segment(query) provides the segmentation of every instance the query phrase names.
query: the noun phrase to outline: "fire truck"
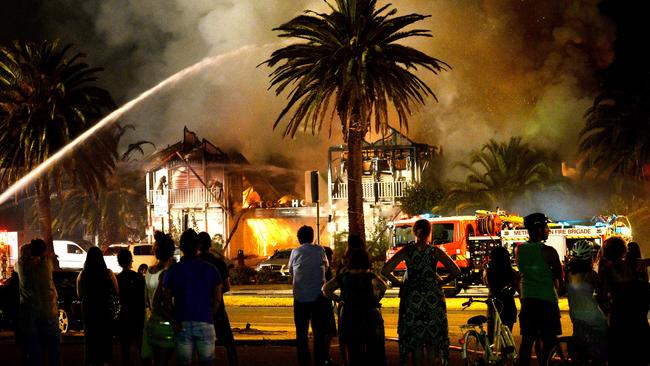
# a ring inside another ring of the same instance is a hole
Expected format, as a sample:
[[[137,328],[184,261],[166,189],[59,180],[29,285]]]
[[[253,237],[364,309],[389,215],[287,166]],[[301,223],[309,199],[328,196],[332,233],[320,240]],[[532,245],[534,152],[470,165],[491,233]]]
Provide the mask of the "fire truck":
[[[505,246],[514,258],[514,248],[528,239],[528,233],[523,227],[523,217],[500,210],[494,212],[479,210],[474,215],[458,216],[448,216],[424,215],[396,220],[390,224],[391,234],[391,245],[387,252],[387,261],[404,246],[416,242],[411,229],[416,220],[427,219],[432,225],[430,241],[448,254],[461,269],[461,274],[453,284],[445,291],[448,297],[472,286],[482,286],[482,273],[486,266],[490,251],[497,246]],[[631,241],[631,226],[626,216],[610,215],[612,216],[600,216],[587,220],[571,220],[557,221],[549,223],[550,233],[546,244],[555,248],[561,259],[565,259],[575,242],[582,239],[588,239],[600,246],[608,236],[619,235]],[[404,275],[407,266],[402,261],[395,269],[396,275]],[[439,271],[445,267],[439,262]]]

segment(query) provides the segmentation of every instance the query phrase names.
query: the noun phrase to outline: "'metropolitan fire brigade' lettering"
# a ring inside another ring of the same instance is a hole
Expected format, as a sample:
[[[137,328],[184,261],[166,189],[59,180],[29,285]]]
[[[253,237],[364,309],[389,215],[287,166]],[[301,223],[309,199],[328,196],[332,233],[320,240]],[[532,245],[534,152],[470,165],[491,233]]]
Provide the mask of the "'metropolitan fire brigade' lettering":
[[[570,228],[550,229],[550,235],[572,236],[576,235],[587,236],[600,236],[606,233],[606,228],[595,228]],[[528,235],[527,230],[522,229],[520,230],[502,230],[502,238],[517,237],[527,237]]]

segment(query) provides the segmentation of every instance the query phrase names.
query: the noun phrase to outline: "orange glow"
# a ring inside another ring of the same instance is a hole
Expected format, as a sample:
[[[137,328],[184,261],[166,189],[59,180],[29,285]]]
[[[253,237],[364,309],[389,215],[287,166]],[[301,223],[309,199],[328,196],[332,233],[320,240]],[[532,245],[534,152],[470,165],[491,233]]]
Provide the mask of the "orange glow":
[[[286,195],[282,197],[278,200],[278,203],[281,205],[289,204],[291,202],[292,198],[292,196],[290,195]]]
[[[257,251],[260,255],[267,256],[273,254],[275,250],[293,247],[296,241],[294,228],[287,224],[287,220],[272,218],[264,218],[262,219],[248,219],[246,222],[256,242]]]
[[[250,187],[243,191],[244,204],[242,208],[246,208],[256,206],[261,200],[261,199],[258,193],[254,191],[255,190],[251,187]]]

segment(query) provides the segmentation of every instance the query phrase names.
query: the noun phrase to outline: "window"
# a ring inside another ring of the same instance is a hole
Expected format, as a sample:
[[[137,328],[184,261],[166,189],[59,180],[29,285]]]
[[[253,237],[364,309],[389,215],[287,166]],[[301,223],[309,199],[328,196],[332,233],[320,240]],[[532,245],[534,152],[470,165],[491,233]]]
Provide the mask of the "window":
[[[432,224],[432,235],[431,239],[433,244],[443,244],[453,242],[454,238],[454,223],[441,223],[439,224]]]
[[[73,244],[68,244],[67,247],[67,252],[70,254],[82,254],[82,253],[81,249],[77,246]]]
[[[290,258],[291,251],[279,251],[273,255],[272,258],[275,259],[285,259]]]
[[[153,246],[151,245],[143,245],[139,246],[134,246],[133,249],[133,254],[136,255],[153,255]]]
[[[396,247],[403,246],[407,244],[415,241],[415,238],[412,232],[412,228],[409,224],[409,226],[401,226],[395,227],[394,232],[394,241],[393,246]]]
[[[107,248],[104,254],[106,256],[117,255],[119,251],[123,249],[127,249],[127,247],[125,246],[109,246],[111,247]]]

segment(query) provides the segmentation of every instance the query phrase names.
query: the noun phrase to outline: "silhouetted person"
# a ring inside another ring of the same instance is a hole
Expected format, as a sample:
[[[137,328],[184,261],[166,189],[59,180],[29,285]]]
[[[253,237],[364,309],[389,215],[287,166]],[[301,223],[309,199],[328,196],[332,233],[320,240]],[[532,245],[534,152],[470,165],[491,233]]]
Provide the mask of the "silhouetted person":
[[[357,249],[367,250],[364,242],[359,235],[354,234],[350,234],[348,237],[347,248],[345,253],[342,259],[340,264],[335,272],[338,274],[346,270],[347,264],[350,259],[350,253]]]
[[[7,254],[3,252],[0,256],[0,278],[5,279],[9,277],[7,272],[8,264],[8,259]]]
[[[233,366],[238,364],[238,360],[234,338],[227,313],[225,307],[222,296],[220,300],[220,305],[214,317],[214,325],[217,339],[226,349],[228,360],[228,365]],[[216,256],[210,252],[212,241],[208,232],[200,232],[198,236],[200,247],[200,252],[199,257],[203,260],[215,266],[219,272],[222,279],[222,295],[230,290],[229,271],[226,262],[221,258]]]
[[[557,290],[562,284],[562,268],[557,251],[544,243],[548,238],[550,231],[545,214],[535,213],[524,217],[524,226],[528,230],[529,240],[516,248],[516,256],[518,267],[522,277],[521,282],[520,297],[521,301],[520,326],[522,339],[519,351],[521,365],[529,365],[533,344],[541,340],[541,354],[537,354],[539,360],[546,360],[548,353],[556,340],[556,336],[562,333],[561,328]]]
[[[143,263],[139,265],[137,272],[143,276],[145,275],[148,269],[148,265],[145,263]]]
[[[297,231],[297,236],[300,246],[292,250],[288,265],[290,274],[293,278],[294,312],[294,319],[296,330],[296,342],[298,362],[301,366],[310,365],[311,361],[308,338],[308,333],[310,322],[314,338],[314,364],[319,365],[329,362],[329,352],[327,332],[327,299],[321,294],[321,289],[325,282],[325,271],[329,265],[325,252],[322,247],[313,243],[314,235],[313,227],[303,226]]]
[[[142,358],[153,361],[153,365],[158,366],[164,366],[168,364],[175,347],[175,340],[168,328],[166,333],[152,334],[155,330],[150,328],[158,326],[160,329],[160,324],[165,325],[173,320],[173,314],[165,312],[162,300],[162,279],[166,271],[174,262],[173,256],[175,249],[174,240],[169,236],[157,230],[154,235],[154,252],[156,259],[156,263],[149,267],[145,275],[145,302],[147,311],[143,339]]]
[[[46,243],[41,239],[34,239],[22,252],[16,268],[19,278],[19,290],[20,298],[19,317],[20,339],[25,354],[23,360],[29,365],[46,365],[48,359],[50,365],[61,365],[60,340],[60,332],[58,324],[57,293],[53,280],[53,255],[46,252]]]
[[[127,249],[122,249],[117,254],[118,264],[124,269],[116,276],[118,281],[120,303],[121,307],[118,322],[118,334],[121,346],[121,364],[125,366],[130,365],[131,353],[132,346],[135,345],[138,355],[140,355],[142,343],[142,335],[144,322],[145,302],[145,286],[144,277],[140,274],[132,270],[133,258],[132,253]]]
[[[85,343],[84,352],[85,365],[106,365],[112,361],[112,339],[113,321],[109,306],[109,298],[111,291],[119,293],[116,277],[111,270],[107,268],[101,250],[97,247],[92,247],[88,250],[84,267],[77,280],[77,292],[82,304]]]
[[[380,309],[380,301],[384,294],[387,286],[383,280],[370,271],[371,263],[367,252],[362,249],[354,249],[350,254],[347,270],[326,283],[323,288],[324,295],[338,302],[341,309],[339,328],[339,341],[346,346],[347,356],[346,364],[353,365],[386,365],[385,349],[384,324]],[[335,294],[336,289],[340,289],[340,296]]]
[[[244,252],[241,248],[240,250],[239,248],[237,256],[238,266],[239,268],[243,268],[245,265],[245,257]]]
[[[608,330],[609,348],[609,366],[624,365],[636,366],[647,365],[650,361],[647,340],[650,339],[650,328],[647,317],[649,302],[648,283],[638,279],[638,273],[625,262],[624,258],[627,249],[625,241],[621,238],[616,236],[606,239],[603,245],[603,257],[604,261],[599,275],[605,297],[608,301],[608,308],[609,326]]]
[[[510,255],[507,249],[501,246],[496,246],[490,253],[490,260],[488,266],[485,270],[483,275],[483,279],[490,292],[490,296],[497,300],[495,304],[502,322],[511,330],[516,321],[517,311],[514,298],[515,292],[519,287],[519,273],[513,269]],[[494,308],[488,305],[488,337],[493,341],[494,329]]]
[[[629,267],[637,274],[637,278],[642,281],[648,282],[649,278],[648,274],[647,267],[641,264],[643,259],[639,244],[635,242],[631,242],[627,244],[627,252],[625,256],[625,260]]]
[[[400,286],[400,301],[398,327],[400,358],[400,364],[408,364],[410,357],[415,365],[447,364],[449,343],[446,303],[442,286],[451,281],[460,274],[460,270],[453,260],[441,249],[430,244],[431,225],[425,218],[415,222],[413,226],[413,233],[416,238],[416,242],[401,249],[385,264],[382,270],[382,275],[391,281],[392,286]],[[402,261],[406,262],[408,275],[403,283],[393,275],[393,270]],[[437,275],[437,268],[438,262],[442,263],[449,273],[444,279]]]
[[[338,266],[336,270],[336,274],[338,275],[346,271],[347,271],[350,260],[351,253],[355,250],[367,250],[364,242],[359,235],[354,234],[350,234],[348,237],[347,248],[345,253]],[[348,359],[346,345],[339,336],[339,351],[345,366],[346,365]],[[341,308],[339,305],[337,309],[339,320],[340,321],[341,312]]]
[[[573,338],[575,343],[590,356],[595,365],[604,365],[607,358],[607,319],[597,303],[599,287],[598,275],[593,269],[593,243],[586,240],[581,240],[574,243],[570,253],[566,276],[566,285],[570,316],[573,326]]]
[[[337,333],[336,321],[334,313],[334,307],[331,299],[327,299],[325,306],[326,307],[324,316],[326,317],[325,322],[327,338],[326,344],[328,348],[327,353],[329,356],[330,352],[331,342],[334,337],[336,337]],[[323,247],[329,264],[325,272],[325,282],[330,281],[333,277],[331,265],[333,262],[333,250],[329,247]]]
[[[198,258],[199,243],[197,233],[192,229],[187,229],[180,237],[180,248],[183,253],[180,262],[171,266],[166,272],[162,282],[163,290],[163,302],[166,312],[174,314],[174,324],[177,330],[176,337],[176,357],[178,365],[191,365],[194,353],[198,354],[199,364],[204,365],[212,365],[215,359],[215,328],[213,324],[214,316],[220,306],[222,281],[218,271],[215,267]]]

